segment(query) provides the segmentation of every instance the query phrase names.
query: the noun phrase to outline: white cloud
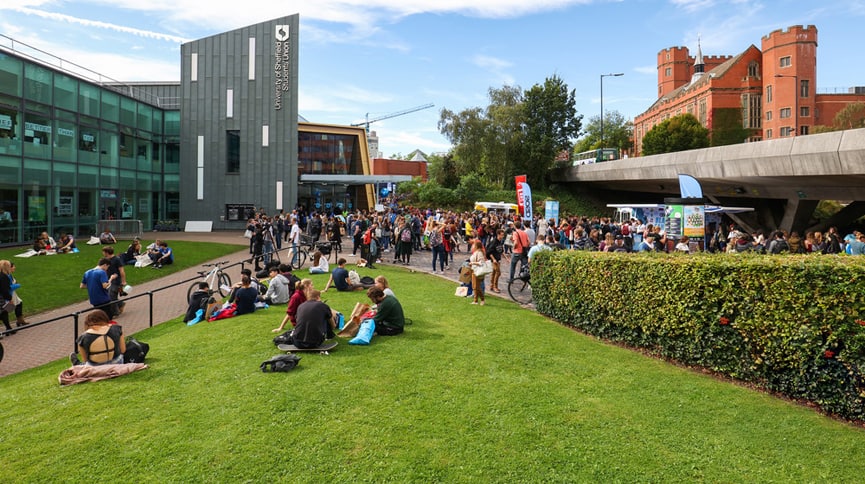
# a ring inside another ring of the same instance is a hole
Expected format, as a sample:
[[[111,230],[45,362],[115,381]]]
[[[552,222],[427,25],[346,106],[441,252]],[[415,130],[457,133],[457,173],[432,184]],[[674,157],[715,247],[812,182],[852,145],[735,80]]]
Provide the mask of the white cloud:
[[[30,8],[22,7],[12,9],[18,12],[46,19],[81,25],[87,27],[101,28],[148,38],[178,43],[182,43],[187,41],[187,39],[162,33],[138,29],[110,23],[106,22],[90,20],[63,14]]]

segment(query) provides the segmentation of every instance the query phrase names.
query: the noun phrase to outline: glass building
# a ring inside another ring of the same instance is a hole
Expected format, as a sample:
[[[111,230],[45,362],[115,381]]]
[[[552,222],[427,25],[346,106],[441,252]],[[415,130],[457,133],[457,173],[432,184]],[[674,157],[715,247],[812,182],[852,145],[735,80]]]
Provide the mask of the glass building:
[[[56,236],[63,232],[81,235],[96,234],[99,220],[116,219],[141,220],[145,227],[152,227],[158,220],[178,218],[179,180],[179,111],[165,110],[159,106],[160,100],[154,97],[147,101],[124,95],[118,91],[145,93],[129,85],[101,85],[52,67],[47,63],[0,48],[0,211],[0,244],[29,242],[44,230]]]

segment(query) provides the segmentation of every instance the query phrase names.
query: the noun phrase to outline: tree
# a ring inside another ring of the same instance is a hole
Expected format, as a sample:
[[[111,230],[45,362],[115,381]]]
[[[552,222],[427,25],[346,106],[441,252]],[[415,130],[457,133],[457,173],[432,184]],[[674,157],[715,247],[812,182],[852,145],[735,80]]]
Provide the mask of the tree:
[[[865,103],[861,102],[849,104],[836,115],[833,120],[833,125],[838,129],[852,129],[865,127]]]
[[[547,174],[559,152],[563,150],[570,151],[574,141],[580,132],[582,116],[577,114],[575,106],[575,90],[568,91],[567,85],[556,75],[545,80],[543,85],[535,85],[524,94],[524,117],[525,135],[523,141],[524,156],[515,167],[518,171],[527,174],[530,184],[542,188],[547,185]]]
[[[604,143],[605,147],[619,148],[620,153],[625,153],[629,151],[633,148],[633,123],[625,118],[622,114],[617,111],[609,111],[604,113]],[[585,127],[585,135],[578,140],[573,150],[574,153],[580,153],[601,147],[600,133],[600,115],[591,117]]]
[[[452,152],[443,156],[433,154],[428,157],[429,176],[431,181],[435,181],[439,185],[446,188],[456,188],[459,183],[460,178],[457,172],[455,159]]]
[[[683,114],[668,119],[660,123],[647,132],[643,139],[643,155],[650,155],[709,147],[709,131],[703,127],[697,118],[690,114]]]

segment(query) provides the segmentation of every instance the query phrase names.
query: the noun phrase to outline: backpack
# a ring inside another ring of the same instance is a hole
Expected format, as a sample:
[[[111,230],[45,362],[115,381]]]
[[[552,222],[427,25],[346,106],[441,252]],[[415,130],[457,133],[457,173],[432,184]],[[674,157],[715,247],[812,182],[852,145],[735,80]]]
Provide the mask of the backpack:
[[[292,340],[291,335],[293,330],[289,330],[273,338],[274,345],[287,344],[291,344]]]
[[[143,363],[149,350],[149,344],[140,342],[131,336],[127,338],[126,345],[126,351],[124,354],[124,363]]]
[[[369,229],[364,232],[362,241],[364,245],[368,245],[370,244],[372,240],[371,229]]]
[[[371,285],[375,284],[375,279],[370,276],[364,276],[360,278],[360,283],[364,285]]]
[[[631,235],[630,226],[629,224],[623,224],[621,227],[621,235],[624,236],[629,236]]]
[[[411,230],[407,228],[404,228],[401,233],[400,236],[400,240],[403,242],[411,242],[412,238]]]
[[[260,366],[261,372],[287,372],[295,368],[301,359],[297,355],[289,354],[283,354],[275,356],[264,362]]]
[[[786,251],[789,251],[789,246],[786,241],[782,239],[778,239],[772,247],[771,254],[779,254]]]

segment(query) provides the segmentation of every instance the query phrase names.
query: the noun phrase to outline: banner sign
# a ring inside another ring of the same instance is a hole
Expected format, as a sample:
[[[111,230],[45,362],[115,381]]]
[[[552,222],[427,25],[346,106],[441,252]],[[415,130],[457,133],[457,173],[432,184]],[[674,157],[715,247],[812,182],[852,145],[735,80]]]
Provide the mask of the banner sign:
[[[549,201],[549,200],[545,202],[545,219],[548,220],[553,219],[556,226],[560,225],[559,224],[559,201]]]
[[[516,198],[517,198],[516,202],[518,206],[519,214],[525,216],[525,208],[523,204],[524,201],[522,191],[522,186],[526,181],[526,175],[519,175],[515,176]]]
[[[533,216],[533,206],[532,201],[531,190],[528,183],[523,182],[521,185],[522,189],[521,192],[522,196],[523,216],[523,220],[531,221]]]

